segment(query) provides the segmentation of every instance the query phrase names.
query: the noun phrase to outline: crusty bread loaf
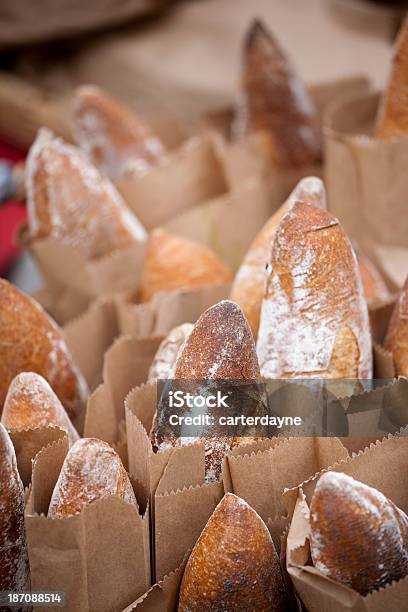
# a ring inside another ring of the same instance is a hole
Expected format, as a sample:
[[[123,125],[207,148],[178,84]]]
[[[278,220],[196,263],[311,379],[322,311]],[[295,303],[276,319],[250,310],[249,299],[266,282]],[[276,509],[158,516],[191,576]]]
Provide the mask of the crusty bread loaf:
[[[102,498],[109,496],[116,496],[137,507],[136,499],[128,476],[118,455],[112,447],[107,443],[95,438],[84,438],[77,441],[71,448],[66,457],[52,495],[48,513],[50,517],[72,516],[80,513],[84,507]]]
[[[92,162],[97,167],[114,181],[129,173],[142,173],[164,156],[164,149],[159,139],[152,134],[148,126],[128,108],[99,87],[87,85],[77,89],[74,101],[74,113],[73,130],[76,141]]]
[[[45,312],[37,302],[3,279],[0,279],[0,408],[2,410],[9,386],[15,376],[21,372],[35,372],[45,378],[59,398],[71,419],[79,417],[83,412],[88,394],[86,382],[76,366],[65,342],[62,330],[57,325]]]
[[[161,229],[153,230],[149,238],[141,283],[141,298],[143,302],[147,302],[157,293],[161,291],[170,291],[180,289],[190,289],[209,286],[214,286],[230,282],[233,275],[211,250],[207,247]]]
[[[403,287],[400,294],[391,317],[384,344],[385,348],[391,352],[393,357],[395,372],[396,376],[401,376],[408,377],[408,276]]]
[[[342,378],[372,378],[372,349],[367,306],[364,295],[356,257],[350,242],[337,219],[322,209],[298,200],[280,222],[275,234],[262,309],[257,344],[258,356],[262,375],[271,378],[289,377]]]
[[[365,296],[368,303],[371,304],[387,301],[391,298],[391,294],[388,289],[378,269],[368,256],[363,253],[360,248],[358,248],[354,245],[363,286]]]
[[[228,300],[224,300],[206,310],[200,317],[178,354],[173,375],[174,381],[183,379],[194,381],[221,380],[259,380],[260,374],[253,337],[247,321],[238,305]],[[214,424],[204,429],[205,461],[206,481],[216,481],[220,476],[222,460],[226,452],[244,440],[237,437],[225,437]],[[190,439],[159,436],[153,426],[151,437],[153,446],[160,451],[174,446],[191,443]],[[215,417],[218,413],[216,408],[206,408],[210,417]]]
[[[364,595],[408,574],[408,517],[379,491],[360,482],[343,473],[327,472],[320,477],[313,495],[310,508],[310,532],[311,554],[315,567],[324,574]]]
[[[48,130],[41,129],[29,153],[26,168],[26,183],[29,226],[31,239],[39,239],[53,237],[73,247],[87,260],[99,258],[116,250],[146,239],[146,231],[137,219],[126,206],[123,200],[111,182],[100,174],[79,149],[57,138]]]
[[[406,17],[396,41],[394,49],[391,71],[388,84],[379,106],[375,130],[375,137],[380,139],[387,140],[393,139],[408,134],[408,17]]]
[[[0,557],[0,591],[22,592],[31,590],[30,579],[30,572],[25,529],[24,516],[24,488],[18,472],[15,452],[9,436],[3,425],[0,422]],[[2,611],[8,609],[8,607],[2,607]]]
[[[274,164],[280,167],[292,168],[321,161],[321,138],[316,113],[311,99],[304,85],[297,75],[288,59],[272,35],[259,20],[255,20],[250,28],[245,41],[243,53],[242,86],[242,98],[233,127],[233,136],[241,138],[250,133],[261,131],[268,135],[269,150]]]
[[[180,588],[178,612],[211,612],[217,610],[225,610],[237,612],[283,612],[288,609],[288,605],[280,563],[270,534],[265,524],[258,514],[242,499],[231,493],[227,493],[213,512],[195,545],[186,565]]]
[[[148,374],[148,381],[160,379],[164,380],[171,377],[173,372],[177,356],[180,349],[184,344],[189,336],[194,326],[190,323],[184,323],[172,329],[166,337],[161,343],[156,353]]]
[[[31,372],[22,372],[15,377],[11,383],[5,401],[1,420],[6,429],[25,429],[52,426],[57,426],[66,431],[71,445],[77,440],[79,436],[60,401],[46,380],[38,374]]]
[[[266,279],[266,267],[270,257],[271,245],[275,232],[282,218],[290,209],[296,201],[301,200],[325,208],[326,204],[326,196],[323,182],[318,177],[308,177],[301,180],[292,192],[286,201],[272,216],[261,229],[252,243],[235,277],[231,292],[231,300],[239,304],[250,325],[254,338],[257,337],[260,313]]]

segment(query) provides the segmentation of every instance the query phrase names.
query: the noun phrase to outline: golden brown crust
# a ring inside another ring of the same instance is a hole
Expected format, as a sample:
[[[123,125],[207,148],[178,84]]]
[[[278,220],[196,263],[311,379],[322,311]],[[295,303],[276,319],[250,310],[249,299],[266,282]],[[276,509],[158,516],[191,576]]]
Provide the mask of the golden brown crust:
[[[266,131],[269,136],[271,156],[275,164],[281,167],[296,167],[321,161],[321,139],[315,110],[309,94],[275,39],[260,21],[255,20],[248,32],[244,47],[243,58],[242,92],[243,98],[236,121],[235,130],[238,137],[257,131]]]
[[[207,247],[158,228],[151,233],[147,247],[144,268],[141,283],[141,298],[143,302],[148,302],[157,293],[161,291],[171,291],[179,289],[191,289],[203,287],[220,285],[232,281],[232,274],[211,250]]]
[[[24,489],[18,471],[14,448],[7,432],[2,424],[0,424],[0,569],[0,591],[6,591],[19,592],[30,591],[30,573],[24,519]]]
[[[402,26],[395,44],[389,82],[379,106],[377,119],[375,129],[375,137],[384,140],[389,140],[408,134],[408,18],[406,18]]]
[[[178,612],[208,612],[216,610],[230,610],[235,612],[254,611],[282,612],[287,609],[287,603],[283,579],[278,557],[268,529],[260,517],[245,501],[231,493],[227,493],[212,514],[198,540],[187,563],[180,589]]]
[[[146,238],[146,231],[137,219],[127,208],[121,197],[109,179],[103,177],[77,148],[52,135],[48,130],[42,128],[30,150],[26,166],[27,201],[30,235],[32,239],[55,238],[73,247],[86,259],[96,259]]]
[[[205,380],[209,379],[232,380],[239,380],[243,379],[256,380],[260,378],[259,367],[253,337],[247,322],[239,306],[230,300],[224,300],[206,310],[197,321],[182,351],[179,355],[176,364],[174,378],[178,379]]]
[[[396,375],[408,377],[408,276],[402,289],[392,315],[390,321],[384,344],[385,348],[392,353]]]
[[[84,410],[88,394],[87,384],[75,364],[65,342],[62,330],[56,324],[34,300],[3,279],[0,279],[0,406],[2,410],[9,386],[14,377],[21,372],[35,372],[45,378],[59,398],[71,419],[78,417]]]
[[[105,442],[92,438],[84,438],[77,441],[70,450],[63,464],[60,475],[54,489],[49,508],[48,516],[53,517],[71,516],[80,513],[84,507],[104,497],[111,496],[116,496],[137,507],[136,499],[130,481],[119,457],[112,447]]]
[[[314,564],[320,571],[334,580],[354,589],[363,595],[401,578],[408,574],[408,517],[380,492],[344,474],[335,472],[326,472],[318,481],[310,507],[310,530],[311,552]]]
[[[282,220],[276,232],[272,247],[271,261],[262,308],[257,347],[262,376],[274,378],[287,377],[372,378],[372,353],[368,314],[355,254],[345,233],[336,218],[324,210],[298,200]]]
[[[390,299],[391,295],[379,271],[372,261],[359,249],[355,248],[365,295],[366,299],[368,303],[382,302]]]
[[[258,333],[261,305],[264,294],[264,290],[266,279],[266,268],[270,255],[272,241],[277,227],[284,216],[296,201],[300,200],[325,208],[326,202],[325,190],[322,180],[316,177],[308,177],[300,181],[284,204],[277,210],[261,229],[252,243],[235,277],[231,292],[231,300],[239,304],[243,311],[251,328],[255,339]]]
[[[41,376],[32,372],[22,372],[16,376],[10,384],[1,417],[1,421],[6,428],[20,430],[51,426],[56,426],[66,431],[71,445],[75,442],[79,437],[58,397],[53,391],[47,381]]]
[[[178,355],[173,376],[175,380],[185,379],[195,381],[220,380],[259,380],[260,374],[253,337],[247,321],[238,305],[228,300],[224,300],[206,310],[198,320]],[[204,428],[206,481],[215,481],[220,477],[222,460],[227,451],[242,442],[242,438],[221,436],[216,424]],[[161,450],[191,442],[180,438],[157,436],[154,426],[150,435],[154,446]],[[207,407],[207,414],[216,421],[220,409]]]
[[[90,159],[99,169],[113,180],[119,179],[128,172],[137,171],[143,172],[164,156],[164,149],[159,139],[153,135],[148,126],[128,108],[99,87],[87,85],[77,89],[74,102],[74,122],[73,129],[77,142],[86,153]]]

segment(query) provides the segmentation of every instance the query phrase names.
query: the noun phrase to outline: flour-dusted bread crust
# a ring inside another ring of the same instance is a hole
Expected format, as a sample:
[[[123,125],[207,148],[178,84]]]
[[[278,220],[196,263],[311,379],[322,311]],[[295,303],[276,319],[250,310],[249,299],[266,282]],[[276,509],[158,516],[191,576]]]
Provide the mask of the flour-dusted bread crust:
[[[364,595],[408,574],[408,517],[379,491],[360,482],[345,474],[334,472],[327,472],[320,477],[313,495],[310,508],[310,538],[312,559],[315,567],[324,574]]]
[[[388,85],[379,106],[377,120],[375,130],[375,137],[384,140],[391,140],[408,134],[408,18],[405,19],[395,44],[392,63]]]
[[[268,529],[262,519],[245,501],[233,494],[227,493],[213,512],[198,540],[188,560],[181,584],[179,597],[178,612],[212,612],[216,610],[225,610],[237,612],[283,612],[288,609],[284,583],[278,557]]]
[[[166,337],[161,343],[156,353],[148,374],[148,380],[164,380],[169,378],[172,376],[179,351],[188,338],[194,326],[192,323],[184,323],[172,329]]]
[[[399,296],[392,315],[390,321],[384,344],[385,348],[392,353],[396,375],[408,377],[408,276]]]
[[[130,173],[143,173],[164,156],[165,152],[160,139],[153,135],[147,124],[127,107],[99,87],[87,85],[77,88],[74,100],[73,131],[77,142],[95,166],[114,181]]]
[[[0,569],[0,591],[24,592],[31,590],[30,579],[30,572],[24,518],[24,488],[18,472],[15,452],[9,436],[3,425],[0,423]]]
[[[162,229],[156,229],[150,235],[147,247],[143,273],[141,283],[141,298],[143,302],[147,302],[157,293],[161,291],[171,291],[179,289],[190,289],[220,285],[232,281],[232,274],[211,249],[207,247],[180,236],[168,232]]]
[[[322,156],[320,130],[314,105],[303,83],[296,73],[288,58],[272,35],[261,22],[257,20],[251,25],[244,44],[241,92],[242,97],[233,129],[236,137],[240,138],[254,132],[263,131],[267,134],[270,153],[273,161],[276,166],[290,168],[319,162]]]
[[[62,403],[71,419],[78,417],[84,410],[88,395],[88,389],[84,379],[74,362],[64,338],[63,332],[36,301],[3,279],[0,279],[0,409],[2,409],[10,385],[15,376],[21,372],[35,372],[45,378]]]
[[[211,380],[260,380],[260,374],[253,337],[247,321],[238,305],[228,300],[224,300],[206,310],[199,318],[189,336],[178,353],[173,375],[174,380],[206,381]],[[223,436],[215,424],[205,429],[204,443],[205,447],[205,462],[206,480],[210,482],[218,479],[221,472],[222,459],[228,450],[246,440],[241,438]],[[172,446],[176,446],[192,443],[190,438],[172,438],[159,436],[153,427],[151,434],[152,444],[160,451],[165,450]],[[217,415],[217,408],[208,408],[208,414],[213,416]]]
[[[259,367],[252,333],[240,307],[230,300],[223,300],[206,310],[199,318],[177,359],[174,375],[175,379],[205,380],[209,379],[232,380],[258,380],[260,376]]]
[[[78,440],[79,436],[60,401],[46,380],[41,376],[33,372],[22,372],[16,376],[10,384],[4,405],[1,421],[6,428],[19,430],[51,426],[56,426],[66,431],[71,445]]]
[[[316,177],[307,177],[300,181],[284,204],[277,210],[261,229],[252,243],[235,277],[231,292],[231,300],[239,304],[247,319],[255,339],[257,337],[261,307],[267,275],[266,268],[270,257],[272,241],[277,227],[283,217],[298,199],[326,209],[326,197],[324,185],[321,179]]]
[[[281,221],[273,241],[270,265],[262,308],[257,344],[258,355],[262,376],[274,378],[286,377],[345,378],[372,378],[372,350],[368,312],[356,257],[350,242],[336,218],[323,209],[298,201]]]
[[[146,239],[146,232],[142,225],[126,206],[122,198],[108,178],[103,177],[79,149],[54,136],[49,130],[42,128],[30,150],[26,166],[26,184],[29,227],[31,240],[52,237],[73,247],[87,260],[97,259],[114,251]]]
[[[84,507],[98,500],[108,496],[116,496],[137,507],[137,503],[130,481],[120,458],[113,448],[105,442],[94,438],[84,438],[77,441],[71,448],[66,457],[52,495],[48,513],[48,517],[55,517],[72,516],[80,513]]]

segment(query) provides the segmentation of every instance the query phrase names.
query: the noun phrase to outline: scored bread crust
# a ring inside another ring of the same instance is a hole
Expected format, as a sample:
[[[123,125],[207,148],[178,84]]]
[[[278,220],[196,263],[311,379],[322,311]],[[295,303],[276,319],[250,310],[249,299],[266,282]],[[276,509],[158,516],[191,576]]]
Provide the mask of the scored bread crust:
[[[206,310],[200,317],[178,354],[173,376],[176,381],[181,379],[196,381],[219,380],[249,380],[256,381],[260,379],[260,374],[253,337],[247,321],[238,305],[228,300],[224,300]],[[216,425],[210,425],[204,429],[203,441],[205,448],[205,469],[207,482],[216,480],[220,477],[222,460],[225,454],[232,448],[246,439],[235,437],[228,437],[221,435]],[[151,431],[151,439],[160,452],[172,446],[178,446],[191,443],[191,439],[158,436],[156,431]],[[217,408],[207,408],[209,416],[218,416]]]
[[[0,550],[0,591],[25,592],[31,590],[29,561],[28,556],[24,517],[24,488],[18,472],[15,452],[9,436],[3,425],[0,422]]]
[[[408,276],[402,289],[392,314],[384,343],[385,348],[392,353],[396,375],[408,377]]]
[[[304,85],[297,75],[289,60],[272,35],[261,22],[255,20],[248,33],[244,44],[241,94],[242,98],[238,107],[237,115],[233,128],[233,133],[236,138],[242,138],[253,132],[264,131],[268,136],[270,154],[274,163],[281,167],[295,167],[320,162],[322,155],[320,130],[314,105]]]
[[[163,146],[158,137],[154,136],[147,124],[127,107],[99,87],[88,85],[79,87],[76,91],[74,100],[73,131],[76,141],[95,166],[110,178],[115,181],[132,172],[143,173],[160,160],[165,154]]]
[[[334,472],[325,472],[318,481],[310,506],[310,532],[311,554],[315,567],[329,577],[365,595],[407,575],[408,571],[408,517],[378,490],[360,482],[345,474]]]
[[[162,229],[156,229],[151,233],[147,246],[144,267],[141,282],[141,300],[146,303],[157,293],[161,291],[171,291],[179,289],[190,289],[220,285],[232,281],[232,274],[212,250],[205,246],[180,236],[168,232]]]
[[[126,206],[122,198],[109,179],[102,176],[79,149],[54,136],[49,130],[41,128],[30,150],[26,166],[26,180],[28,219],[31,239],[55,238],[73,247],[87,260],[97,259],[118,249],[124,248],[146,239],[146,230]]]
[[[257,345],[258,355],[262,376],[274,378],[286,377],[343,378],[372,378],[372,349],[367,305],[365,300],[356,257],[349,240],[336,218],[326,211],[298,200],[282,220],[275,234],[262,309]]]
[[[248,250],[235,277],[230,296],[231,300],[239,304],[247,319],[255,339],[258,333],[260,313],[266,279],[266,267],[269,260],[272,240],[276,230],[282,218],[290,209],[296,201],[301,200],[326,209],[326,197],[324,185],[321,179],[316,177],[308,177],[301,180],[284,203],[272,216],[260,230]]]
[[[208,612],[216,610],[230,610],[236,612],[252,611],[267,612],[283,612],[288,609],[283,578],[278,556],[269,532],[261,517],[242,499],[231,493],[227,493],[213,512],[196,543],[187,563],[181,583],[178,607],[178,612]]]
[[[408,17],[406,17],[399,34],[395,43],[389,81],[386,89],[379,104],[374,134],[377,139],[388,140],[400,137],[408,134]]]
[[[25,429],[52,426],[57,426],[66,431],[71,445],[77,440],[79,436],[60,401],[46,380],[41,376],[33,372],[22,372],[15,377],[9,387],[1,417],[1,421],[7,429]]]
[[[0,409],[2,410],[9,386],[16,375],[21,372],[36,372],[45,378],[62,403],[71,419],[78,417],[84,410],[88,395],[88,388],[84,378],[75,364],[65,341],[63,332],[59,327],[36,301],[3,279],[0,279]]]
[[[84,507],[98,500],[108,496],[116,496],[133,505],[137,508],[137,504],[131,483],[119,456],[109,444],[98,439],[92,438],[84,438],[77,441],[71,448],[66,457],[53,492],[48,512],[48,517],[55,517],[72,516],[80,513]]]

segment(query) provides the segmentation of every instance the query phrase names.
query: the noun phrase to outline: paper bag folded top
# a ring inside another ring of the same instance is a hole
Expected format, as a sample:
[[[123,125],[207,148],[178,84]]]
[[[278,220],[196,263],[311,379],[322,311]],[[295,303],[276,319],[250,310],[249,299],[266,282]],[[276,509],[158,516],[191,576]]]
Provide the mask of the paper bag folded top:
[[[299,486],[291,525],[287,542],[287,568],[297,591],[308,610],[312,612],[329,608],[338,612],[352,611],[359,612],[378,612],[385,609],[400,610],[405,609],[408,593],[408,581],[407,577],[364,596],[349,588],[328,578],[310,564],[309,523],[309,505],[320,474]],[[408,510],[407,486],[404,466],[408,456],[408,446],[406,437],[395,436],[373,445],[357,455],[338,463],[330,469],[350,475],[357,480],[377,489],[404,511]]]
[[[372,134],[379,98],[378,94],[365,94],[338,100],[329,106],[325,115],[324,130],[326,157],[325,179],[330,210],[338,217],[347,232],[373,259],[378,265],[392,289],[401,287],[408,272],[407,242],[408,230],[407,216],[405,212],[405,203],[408,191],[408,180],[406,170],[408,159],[408,136],[388,141],[372,139]]]

